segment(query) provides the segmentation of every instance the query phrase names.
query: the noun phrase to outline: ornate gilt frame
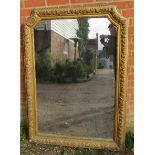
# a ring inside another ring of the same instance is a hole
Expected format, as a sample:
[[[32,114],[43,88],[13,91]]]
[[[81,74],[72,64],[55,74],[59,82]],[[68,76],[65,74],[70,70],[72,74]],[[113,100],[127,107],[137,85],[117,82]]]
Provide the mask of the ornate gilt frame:
[[[127,62],[128,40],[128,20],[118,13],[116,7],[112,6],[101,6],[97,7],[79,7],[57,8],[38,8],[33,10],[31,15],[24,24],[24,45],[25,53],[24,57],[25,67],[25,75],[27,95],[28,112],[29,124],[29,138],[31,141],[43,143],[49,143],[57,145],[76,147],[107,149],[116,149],[123,150],[125,145],[125,121],[126,117],[125,116],[126,112],[127,80]],[[34,45],[34,34],[33,30],[34,28],[40,20],[49,19],[56,19],[79,18],[83,18],[85,17],[107,17],[113,24],[117,26],[118,30],[117,53],[117,72],[116,93],[115,116],[115,121],[113,139],[100,139],[79,137],[63,136],[43,134],[37,132],[36,101],[36,85],[35,68]]]

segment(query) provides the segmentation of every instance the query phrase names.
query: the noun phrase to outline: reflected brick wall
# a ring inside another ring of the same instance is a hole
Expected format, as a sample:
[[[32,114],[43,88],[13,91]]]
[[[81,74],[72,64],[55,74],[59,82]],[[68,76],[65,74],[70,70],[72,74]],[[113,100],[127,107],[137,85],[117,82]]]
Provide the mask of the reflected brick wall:
[[[118,9],[120,13],[121,14],[125,17],[129,19],[129,33],[128,37],[129,41],[128,54],[129,58],[128,59],[128,81],[127,100],[127,128],[133,127],[133,123],[134,101],[134,1],[132,0],[21,0],[20,3],[20,8],[21,6],[20,12],[21,18],[20,16],[21,28],[21,109],[26,110],[25,97],[25,87],[23,61],[23,55],[24,51],[22,45],[22,23],[30,16],[32,8],[33,9],[39,7],[53,7],[57,6],[61,7],[76,6],[98,6],[102,5],[104,6],[111,5],[115,5]],[[26,119],[26,115],[25,113],[27,112],[24,112],[22,118]]]
[[[65,38],[60,35],[57,33],[53,31],[51,31],[51,51],[53,59],[58,61],[61,60],[63,61],[67,59],[74,60],[74,53],[75,51],[74,42],[70,41],[69,39],[68,42],[68,53],[64,53],[64,50]],[[77,51],[76,56],[77,54],[76,58],[78,58],[78,49],[77,47]]]

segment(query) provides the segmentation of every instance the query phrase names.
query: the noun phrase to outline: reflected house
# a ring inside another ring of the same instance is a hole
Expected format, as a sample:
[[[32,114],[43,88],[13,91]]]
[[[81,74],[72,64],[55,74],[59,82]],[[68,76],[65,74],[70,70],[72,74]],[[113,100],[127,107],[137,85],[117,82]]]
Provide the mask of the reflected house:
[[[102,67],[103,66],[105,68],[113,68],[113,57],[107,57],[107,50],[109,50],[105,47],[103,47],[103,50],[99,50],[99,61]]]
[[[90,39],[88,39],[87,46],[87,48],[88,50],[96,52],[98,49],[98,34],[96,34],[96,38]]]
[[[98,47],[98,41],[99,43],[98,36],[98,32],[96,35],[96,38],[90,39],[88,39],[87,45],[87,49],[95,53],[95,51],[98,56],[99,62],[101,65],[102,66],[105,68],[113,68],[113,57],[107,57],[107,48],[105,47],[104,46],[102,50],[99,50]]]
[[[74,41],[69,38],[77,37],[76,36],[76,31],[78,28],[78,23],[76,19],[68,19],[66,20],[44,20],[40,22],[39,23],[36,27],[34,33],[35,41],[35,51],[37,52],[41,52],[50,51],[52,58],[55,61],[62,61],[67,59],[74,60],[74,53],[75,49],[74,45]],[[77,47],[76,57],[77,59],[79,55],[78,50],[78,45]]]

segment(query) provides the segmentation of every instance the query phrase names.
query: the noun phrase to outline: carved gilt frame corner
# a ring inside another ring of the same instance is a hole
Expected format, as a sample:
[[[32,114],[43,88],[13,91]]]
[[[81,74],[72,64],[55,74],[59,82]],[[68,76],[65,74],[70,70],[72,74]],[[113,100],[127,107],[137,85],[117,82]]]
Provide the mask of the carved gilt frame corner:
[[[105,149],[118,149],[123,150],[125,145],[125,120],[127,96],[127,64],[128,42],[128,20],[119,14],[115,6],[100,6],[98,7],[79,7],[57,8],[38,8],[33,10],[31,15],[24,24],[24,35],[23,33],[24,41],[24,48],[25,56],[24,54],[25,70],[25,75],[26,87],[27,95],[26,95],[28,107],[29,131],[29,138],[31,141],[43,143],[51,143],[57,145],[69,146],[74,147],[94,148]],[[79,18],[83,18],[86,17],[107,17],[113,24],[117,26],[118,30],[117,49],[117,72],[116,93],[115,116],[115,121],[113,139],[100,139],[79,137],[63,136],[43,134],[37,133],[37,128],[36,105],[36,84],[35,69],[34,46],[34,34],[33,30],[34,28],[40,20],[49,19],[56,19]]]

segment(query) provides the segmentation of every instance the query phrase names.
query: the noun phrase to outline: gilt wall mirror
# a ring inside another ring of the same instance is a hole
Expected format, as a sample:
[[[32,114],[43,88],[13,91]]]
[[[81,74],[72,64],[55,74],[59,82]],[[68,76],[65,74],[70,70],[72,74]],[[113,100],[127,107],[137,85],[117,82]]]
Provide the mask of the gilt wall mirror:
[[[58,145],[89,148],[110,149],[116,149],[123,150],[125,143],[125,118],[127,79],[127,61],[128,21],[118,13],[116,8],[112,6],[101,6],[99,7],[89,7],[83,8],[79,7],[67,8],[39,8],[32,11],[31,17],[28,18],[24,25],[25,72],[26,85],[27,91],[28,114],[29,122],[29,139],[34,142],[47,143]]]

